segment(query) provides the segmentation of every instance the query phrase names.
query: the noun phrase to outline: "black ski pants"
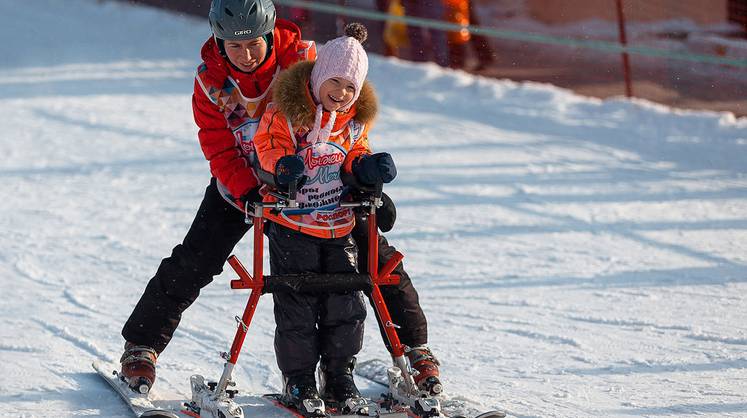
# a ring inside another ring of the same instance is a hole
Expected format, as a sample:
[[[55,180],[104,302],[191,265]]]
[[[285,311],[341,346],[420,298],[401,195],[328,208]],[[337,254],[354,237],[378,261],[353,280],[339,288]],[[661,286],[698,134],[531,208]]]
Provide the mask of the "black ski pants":
[[[362,347],[366,309],[361,291],[349,291],[340,293],[306,294],[294,292],[283,292],[273,293],[276,328],[274,345],[279,368],[285,377],[309,374],[314,375],[320,357],[326,361],[335,361],[339,364],[348,364]],[[357,273],[357,247],[351,236],[327,239],[310,236],[270,221],[266,228],[269,244],[271,273],[277,275],[309,272],[314,273]]]
[[[395,268],[392,273],[400,277],[400,283],[395,286],[381,286],[380,289],[393,323],[398,326],[397,334],[403,344],[412,347],[426,344],[428,336],[427,321],[419,302],[419,296],[401,262]],[[358,246],[358,258],[359,272],[368,273],[368,224],[365,218],[358,217],[352,235]],[[396,252],[396,248],[390,245],[384,236],[379,235],[378,242],[378,258],[379,268],[383,267]],[[374,308],[381,334],[387,348],[391,352],[390,344],[376,312]]]
[[[182,243],[176,246],[169,257],[163,259],[154,276],[149,282],[130,316],[123,327],[122,334],[126,341],[152,347],[159,353],[165,349],[179,324],[182,314],[198,297],[201,289],[212,281],[213,277],[221,273],[226,260],[235,246],[251,226],[244,223],[244,214],[227,202],[220,194],[214,177],[210,183],[193,222]],[[418,296],[401,263],[394,272],[402,277],[399,286],[382,286],[383,296],[395,323],[401,327],[397,331],[402,343],[411,346],[427,343],[427,331],[426,320],[418,301]],[[359,259],[365,260],[360,264],[362,271],[366,269],[367,228],[357,226],[352,236],[359,244]],[[386,239],[379,237],[379,261],[382,266],[396,249],[387,244]]]

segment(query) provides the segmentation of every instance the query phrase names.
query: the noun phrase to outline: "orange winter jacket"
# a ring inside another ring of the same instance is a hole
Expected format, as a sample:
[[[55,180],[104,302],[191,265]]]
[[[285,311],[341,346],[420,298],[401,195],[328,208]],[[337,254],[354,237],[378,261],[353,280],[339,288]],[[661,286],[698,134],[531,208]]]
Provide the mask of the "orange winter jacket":
[[[263,116],[254,139],[255,149],[262,169],[274,174],[277,161],[283,156],[297,154],[303,158],[305,165],[304,174],[309,178],[298,192],[299,209],[285,209],[278,213],[267,210],[265,216],[272,221],[309,235],[324,238],[342,237],[350,233],[354,225],[354,216],[351,208],[341,208],[339,204],[345,187],[341,180],[343,171],[350,173],[354,159],[370,153],[367,136],[369,128],[377,112],[377,102],[373,88],[368,82],[364,82],[359,98],[347,112],[338,112],[329,140],[311,143],[307,139],[307,134],[313,128],[317,106],[310,93],[309,82],[314,63],[308,60],[296,64],[281,74],[273,90],[273,102]],[[325,127],[331,113],[324,111],[321,125]],[[264,201],[275,201],[269,195]]]

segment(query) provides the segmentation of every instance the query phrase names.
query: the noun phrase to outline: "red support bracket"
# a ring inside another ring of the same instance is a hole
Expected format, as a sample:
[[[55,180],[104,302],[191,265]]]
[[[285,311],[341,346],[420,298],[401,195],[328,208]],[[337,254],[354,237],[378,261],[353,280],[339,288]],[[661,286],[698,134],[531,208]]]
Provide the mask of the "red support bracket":
[[[402,254],[397,251],[395,252],[385,265],[381,267],[381,268],[378,274],[374,279],[376,285],[398,285],[400,278],[398,275],[391,275],[392,271],[397,267],[404,257]]]
[[[381,279],[376,279],[375,284],[378,286],[394,286],[399,284],[400,280],[400,276],[398,275],[390,275],[386,277]]]
[[[231,255],[227,260],[231,266],[238,275],[239,279],[230,281],[231,289],[254,289],[258,287],[255,281],[235,255]]]

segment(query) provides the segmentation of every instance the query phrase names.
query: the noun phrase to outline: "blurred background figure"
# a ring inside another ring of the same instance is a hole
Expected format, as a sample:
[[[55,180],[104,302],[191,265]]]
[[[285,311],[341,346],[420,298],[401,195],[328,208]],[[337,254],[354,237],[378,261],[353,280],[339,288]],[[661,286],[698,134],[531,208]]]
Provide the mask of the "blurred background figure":
[[[470,44],[476,53],[477,63],[474,67],[469,69],[473,71],[478,71],[483,70],[493,64],[495,60],[494,53],[491,47],[488,39],[484,36],[471,33],[465,28],[470,25],[479,27],[479,23],[474,5],[468,0],[443,0],[445,10],[444,17],[446,21],[466,27],[459,31],[452,31],[448,33],[448,64],[451,68],[460,69],[468,69],[466,65],[467,49]]]
[[[375,51],[387,56],[396,56],[396,49],[389,45],[389,42],[386,41],[386,34],[387,26],[391,23],[388,21],[375,21],[369,23],[368,27],[374,29],[368,40],[368,47],[370,51]],[[401,10],[401,4],[399,0],[375,0],[376,11],[384,13],[392,13],[392,7],[396,7],[398,4]]]
[[[345,25],[342,17],[334,14],[313,10],[309,12],[309,27],[306,28],[305,36],[310,37],[320,43],[325,43],[330,40],[336,38],[341,32],[341,28]],[[326,3],[341,6],[345,6],[347,1],[341,0],[317,0],[316,3]]]
[[[478,64],[473,70],[475,71],[479,71],[489,67],[496,61],[495,53],[490,44],[489,38],[482,35],[474,34],[470,34],[470,43],[477,54]],[[472,1],[467,0],[469,15],[470,25],[475,26],[480,26],[481,22],[479,21],[475,6]]]
[[[379,12],[397,16],[416,17],[444,21],[464,26],[465,30],[448,32],[411,25],[390,19],[386,21],[355,18],[371,29],[366,45],[367,50],[387,56],[395,56],[419,62],[433,61],[442,66],[473,71],[481,71],[491,66],[495,61],[494,53],[487,37],[470,33],[465,26],[480,24],[475,5],[470,0],[318,0],[315,2],[359,9],[374,9]],[[322,44],[340,35],[341,29],[351,18],[332,13],[280,5],[278,9],[279,15],[292,21],[300,27],[305,36]],[[476,57],[476,62],[468,66],[472,56]]]
[[[448,66],[449,64],[446,34],[442,30],[427,29],[411,25],[407,25],[407,30],[409,41],[409,58],[414,61],[418,62],[433,61],[442,66]],[[443,20],[445,10],[443,0],[402,0],[402,4],[407,16],[438,20]]]
[[[304,34],[311,29],[309,28],[311,17],[309,11],[303,8],[298,7],[282,6],[282,8],[279,12],[278,15],[292,21],[297,24]]]
[[[401,21],[397,21],[390,19],[384,23],[382,35],[385,49],[384,54],[387,56],[399,56],[399,49],[409,46],[409,40],[407,30],[407,24]],[[401,0],[389,0],[386,6],[386,12],[391,16],[405,16],[405,11],[403,6]]]
[[[362,18],[352,18],[332,13],[305,9],[300,7],[278,6],[278,16],[291,20],[300,27],[305,38],[312,39],[321,44],[340,36],[345,25],[353,21],[361,22],[370,29],[368,39],[365,44],[366,49],[371,52],[387,55],[394,55],[393,49],[387,46],[384,37],[386,22],[381,20],[373,20]],[[364,9],[370,9],[374,7],[378,12],[387,13],[390,8],[390,4],[400,0],[319,0],[315,3],[326,3],[331,5]]]

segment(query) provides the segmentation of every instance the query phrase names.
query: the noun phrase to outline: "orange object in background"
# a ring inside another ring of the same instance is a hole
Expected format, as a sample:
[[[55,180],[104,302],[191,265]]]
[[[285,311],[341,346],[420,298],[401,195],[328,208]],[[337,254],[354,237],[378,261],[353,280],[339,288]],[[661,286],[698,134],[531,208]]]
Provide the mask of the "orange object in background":
[[[445,11],[445,18],[448,22],[457,24],[463,26],[462,30],[448,32],[448,39],[449,43],[458,44],[466,44],[470,39],[470,34],[466,27],[470,25],[469,12],[469,0],[443,0]]]
[[[383,37],[385,43],[396,56],[396,51],[400,48],[409,46],[409,39],[407,33],[407,25],[402,21],[397,21],[390,19],[385,22]],[[400,0],[393,0],[389,3],[388,12],[390,15],[399,17],[404,16],[406,12]]]

